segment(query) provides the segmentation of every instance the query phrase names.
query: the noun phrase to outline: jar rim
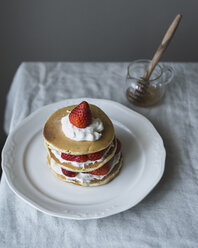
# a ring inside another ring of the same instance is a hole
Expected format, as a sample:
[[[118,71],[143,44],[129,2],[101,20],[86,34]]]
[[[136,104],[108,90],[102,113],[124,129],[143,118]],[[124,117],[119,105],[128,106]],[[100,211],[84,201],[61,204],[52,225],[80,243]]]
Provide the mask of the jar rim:
[[[139,80],[141,78],[136,78],[131,76],[130,71],[129,71],[131,66],[134,64],[138,64],[145,63],[145,62],[149,64],[151,61],[152,60],[146,59],[137,59],[139,60],[135,60],[130,63],[127,68],[127,74],[130,78],[131,79]],[[159,63],[155,66],[160,70],[160,72],[158,76],[154,78],[149,80],[149,82],[152,82],[158,80],[162,75],[163,71],[162,67]]]

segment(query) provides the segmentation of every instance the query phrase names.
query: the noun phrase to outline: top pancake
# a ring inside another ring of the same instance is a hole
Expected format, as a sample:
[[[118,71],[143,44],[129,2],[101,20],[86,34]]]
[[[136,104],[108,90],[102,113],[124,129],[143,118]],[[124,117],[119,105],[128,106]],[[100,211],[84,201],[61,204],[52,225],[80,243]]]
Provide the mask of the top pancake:
[[[93,118],[100,118],[103,123],[104,129],[102,132],[102,135],[99,140],[93,141],[75,141],[70,139],[66,137],[62,130],[62,126],[61,121],[62,117],[68,115],[68,111],[70,111],[78,105],[69,106],[58,110],[51,115],[45,124],[43,131],[43,135],[46,143],[50,146],[57,150],[75,155],[87,154],[96,152],[102,150],[110,145],[114,138],[114,129],[113,125],[111,121],[108,117],[101,109],[94,105],[89,104]]]

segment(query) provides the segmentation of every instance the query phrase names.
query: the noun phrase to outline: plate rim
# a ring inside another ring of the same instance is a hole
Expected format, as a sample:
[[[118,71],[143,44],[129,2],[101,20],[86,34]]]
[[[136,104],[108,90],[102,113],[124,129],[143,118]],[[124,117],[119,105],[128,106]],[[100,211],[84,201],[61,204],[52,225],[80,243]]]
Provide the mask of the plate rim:
[[[107,217],[127,210],[135,206],[145,198],[155,187],[159,182],[164,172],[165,166],[166,151],[164,145],[162,138],[152,123],[143,115],[137,112],[118,102],[112,101],[114,100],[93,98],[82,97],[80,98],[71,98],[45,105],[31,113],[31,114],[24,118],[8,136],[2,150],[2,169],[4,173],[6,181],[8,185],[15,194],[29,205],[34,208],[42,212],[51,216],[62,218],[79,220],[92,219],[97,219]],[[55,213],[54,211],[48,210],[43,207],[32,200],[15,188],[14,184],[13,184],[6,167],[4,164],[5,158],[5,152],[8,145],[14,134],[24,125],[41,112],[45,111],[49,108],[50,109],[57,107],[57,109],[59,105],[68,104],[67,102],[74,101],[82,101],[82,100],[98,102],[108,102],[112,104],[116,105],[128,111],[132,111],[134,114],[142,119],[155,131],[156,135],[160,141],[161,157],[160,171],[157,178],[152,183],[148,189],[148,186],[144,193],[143,192],[143,196],[138,197],[133,205],[129,204],[125,204],[125,206],[117,206],[117,208],[111,210],[111,213],[107,212],[100,215],[92,216],[71,216],[59,213]]]

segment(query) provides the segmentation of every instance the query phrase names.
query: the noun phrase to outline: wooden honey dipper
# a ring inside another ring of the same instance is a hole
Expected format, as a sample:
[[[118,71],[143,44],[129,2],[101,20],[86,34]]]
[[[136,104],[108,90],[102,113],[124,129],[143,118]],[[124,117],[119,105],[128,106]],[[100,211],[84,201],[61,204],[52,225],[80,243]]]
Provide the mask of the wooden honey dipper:
[[[134,92],[131,92],[129,87],[128,91],[127,89],[127,97],[132,103],[137,104],[142,101],[145,94],[149,85],[149,79],[155,67],[160,59],[167,48],[179,24],[182,17],[182,15],[180,14],[178,14],[173,21],[169,27],[162,40],[151,61],[144,75],[136,82],[137,88]]]

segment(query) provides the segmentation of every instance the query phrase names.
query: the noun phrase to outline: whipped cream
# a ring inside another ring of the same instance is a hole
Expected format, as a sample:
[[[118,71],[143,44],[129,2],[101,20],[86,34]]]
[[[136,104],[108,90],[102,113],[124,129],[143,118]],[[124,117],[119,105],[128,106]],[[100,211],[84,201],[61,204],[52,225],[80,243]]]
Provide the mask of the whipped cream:
[[[97,176],[99,175],[94,175],[87,173],[83,173],[79,172],[75,177],[71,177],[65,176],[62,172],[60,165],[58,165],[52,158],[51,161],[51,166],[54,171],[59,174],[63,176],[69,181],[74,182],[76,180],[80,182],[81,183],[88,183],[95,179],[100,180],[101,180],[111,172],[115,165],[119,162],[121,154],[121,152],[117,153],[112,160],[111,165],[111,167],[108,173],[105,175]]]
[[[89,160],[85,162],[81,162],[71,161],[66,160],[61,157],[61,152],[53,149],[53,148],[50,147],[51,152],[52,152],[57,159],[62,163],[69,163],[76,167],[80,168],[84,168],[90,164],[94,164],[94,163],[103,161],[105,158],[107,154],[112,147],[114,147],[114,142],[112,142],[109,146],[107,150],[105,152],[103,156],[98,160],[93,161]]]
[[[104,129],[102,121],[98,118],[92,118],[92,123],[88,126],[85,128],[79,128],[75,126],[70,122],[69,118],[69,114],[67,115],[61,119],[62,129],[62,130],[66,137],[76,141],[95,141],[99,139],[101,137],[103,129]]]

